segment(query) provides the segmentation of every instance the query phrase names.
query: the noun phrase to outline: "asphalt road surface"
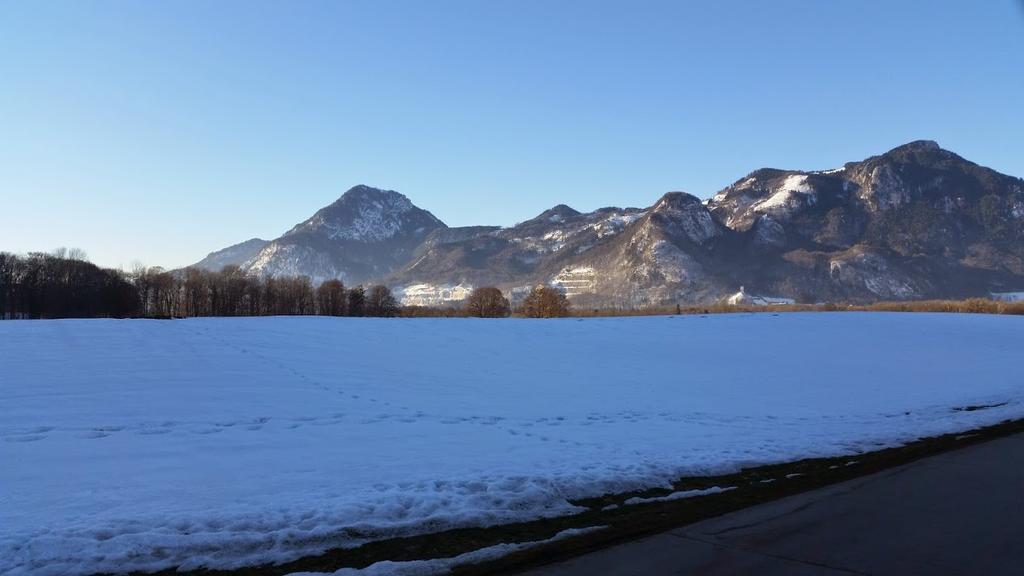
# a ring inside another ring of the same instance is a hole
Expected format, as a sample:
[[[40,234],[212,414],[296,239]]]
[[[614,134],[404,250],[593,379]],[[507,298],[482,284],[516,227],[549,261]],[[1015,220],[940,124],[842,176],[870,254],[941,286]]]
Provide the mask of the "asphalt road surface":
[[[875,474],[724,515],[681,528],[524,572],[522,576],[669,575],[862,575],[1024,575],[1024,433],[923,459]]]

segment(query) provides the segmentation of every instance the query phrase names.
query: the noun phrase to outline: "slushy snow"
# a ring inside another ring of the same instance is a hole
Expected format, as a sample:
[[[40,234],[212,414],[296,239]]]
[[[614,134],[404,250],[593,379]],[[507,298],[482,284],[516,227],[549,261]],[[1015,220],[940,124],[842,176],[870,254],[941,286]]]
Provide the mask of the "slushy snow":
[[[223,568],[290,560],[339,546],[460,527],[489,525],[579,512],[570,499],[663,486],[680,477],[731,472],[743,466],[857,453],[1024,416],[1019,350],[1024,349],[1024,318],[1002,316],[874,313],[781,314],[550,320],[261,318],[257,319],[0,321],[0,573],[43,575],[206,567]],[[964,406],[994,406],[968,412]]]
[[[433,576],[450,572],[453,568],[463,565],[480,563],[497,559],[513,553],[573,537],[587,534],[604,529],[605,525],[586,528],[563,530],[552,537],[544,540],[519,543],[503,543],[468,552],[452,558],[406,561],[381,561],[361,569],[345,568],[332,572],[333,576]],[[298,572],[288,576],[322,576],[326,573],[312,572]]]
[[[624,505],[631,505],[673,501],[720,493],[733,490],[737,487],[732,486],[723,488],[716,486],[704,489],[698,489],[674,492],[665,496],[655,497],[633,497],[624,501]]]

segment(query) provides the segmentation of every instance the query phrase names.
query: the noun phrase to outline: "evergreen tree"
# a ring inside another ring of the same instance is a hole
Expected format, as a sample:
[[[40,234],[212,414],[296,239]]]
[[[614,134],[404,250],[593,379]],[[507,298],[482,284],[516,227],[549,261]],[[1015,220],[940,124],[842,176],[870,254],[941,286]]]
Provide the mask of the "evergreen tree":
[[[380,285],[375,285],[371,289],[367,298],[366,305],[366,316],[389,317],[396,316],[399,310],[398,304],[391,292],[386,286]]]
[[[350,289],[348,293],[347,314],[348,316],[359,317],[364,316],[365,312],[366,296],[365,291],[362,286],[357,286],[357,287]]]

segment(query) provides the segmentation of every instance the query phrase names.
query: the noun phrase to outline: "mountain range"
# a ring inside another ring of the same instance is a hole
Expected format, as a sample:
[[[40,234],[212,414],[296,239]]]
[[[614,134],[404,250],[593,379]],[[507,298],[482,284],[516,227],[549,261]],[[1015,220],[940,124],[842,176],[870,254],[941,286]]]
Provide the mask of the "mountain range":
[[[450,227],[397,192],[359,185],[273,241],[252,239],[210,254],[194,266],[215,270],[233,264],[256,276],[307,275],[315,282],[338,277],[349,285],[376,281],[391,286],[406,304],[438,305],[463,299],[474,286],[497,285],[515,298],[541,282],[560,288],[578,306],[637,306],[720,301],[740,293],[804,302],[897,300],[964,297],[1024,289],[1024,181],[970,162],[930,141],[914,141],[877,156],[824,171],[757,169],[705,201],[684,192],[668,192],[647,208],[603,208],[586,214],[560,204],[512,227],[481,226]]]

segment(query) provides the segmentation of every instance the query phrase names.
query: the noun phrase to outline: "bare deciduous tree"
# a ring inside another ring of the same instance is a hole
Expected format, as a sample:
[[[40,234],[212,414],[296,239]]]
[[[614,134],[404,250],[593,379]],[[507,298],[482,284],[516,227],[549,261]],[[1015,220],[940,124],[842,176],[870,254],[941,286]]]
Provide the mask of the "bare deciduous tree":
[[[520,310],[524,316],[536,318],[552,318],[569,316],[569,305],[565,296],[559,291],[548,286],[536,286],[527,296],[524,300]]]
[[[376,285],[371,288],[366,300],[366,316],[389,317],[396,316],[399,310],[399,305],[389,289],[385,286],[381,285]]]
[[[347,301],[345,288],[342,281],[335,279],[325,281],[317,288],[316,293],[318,314],[330,316],[344,316],[345,314]]]
[[[466,302],[466,311],[468,315],[484,318],[500,318],[507,317],[510,312],[510,307],[509,302],[497,287],[480,287],[473,290]]]

